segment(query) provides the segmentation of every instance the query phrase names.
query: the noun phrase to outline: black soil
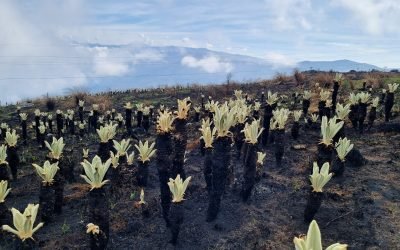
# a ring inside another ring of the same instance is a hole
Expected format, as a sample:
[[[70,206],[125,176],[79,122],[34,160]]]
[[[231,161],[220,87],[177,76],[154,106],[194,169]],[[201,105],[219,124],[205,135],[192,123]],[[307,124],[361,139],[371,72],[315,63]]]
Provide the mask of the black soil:
[[[136,203],[139,199],[140,189],[136,184],[135,172],[137,167],[129,167],[123,164],[121,195],[117,199],[109,194],[110,222],[110,238],[108,244],[108,249],[294,249],[293,237],[307,233],[308,224],[304,222],[304,212],[309,194],[310,186],[309,178],[311,162],[317,151],[317,145],[320,139],[319,128],[312,130],[305,130],[301,125],[298,138],[295,142],[287,132],[285,138],[285,151],[281,167],[277,168],[274,155],[274,145],[268,144],[264,150],[267,154],[262,179],[255,184],[249,202],[243,203],[240,195],[243,169],[242,160],[231,156],[235,177],[234,182],[225,189],[217,219],[211,223],[206,222],[206,215],[209,199],[203,172],[204,160],[199,149],[198,140],[200,136],[199,123],[188,122],[188,145],[185,166],[186,176],[193,176],[183,203],[184,220],[180,227],[179,238],[175,247],[170,242],[171,230],[167,227],[161,213],[159,180],[155,156],[150,162],[148,183],[145,189],[146,213]],[[368,161],[364,166],[356,167],[347,161],[345,171],[341,177],[333,178],[324,188],[324,199],[315,217],[320,227],[324,246],[339,242],[348,244],[351,249],[400,249],[400,189],[399,185],[400,173],[400,135],[396,133],[380,133],[374,128],[360,136],[347,121],[346,134]],[[55,216],[53,221],[47,224],[33,236],[41,249],[89,249],[90,238],[85,232],[90,217],[88,203],[89,186],[78,176],[82,173],[80,164],[82,148],[89,147],[91,160],[98,147],[98,139],[96,134],[89,134],[82,140],[65,135],[66,148],[74,149],[71,154],[65,155],[76,163],[74,171],[76,182],[65,184],[63,209],[61,214]],[[20,145],[19,149],[21,164],[17,180],[10,183],[12,190],[6,201],[6,206],[24,209],[28,203],[39,203],[40,181],[32,169],[31,162],[43,164],[47,151],[39,150],[34,138],[34,131],[30,131],[30,139],[27,146]],[[140,138],[155,141],[153,125],[148,136]],[[8,241],[2,244],[5,249],[11,249],[10,234],[6,234]],[[117,140],[121,139],[125,129],[120,129]],[[375,121],[375,126],[379,126],[383,122],[381,118]],[[305,145],[300,149],[293,149],[293,145]],[[235,155],[236,148],[233,146],[230,154]]]

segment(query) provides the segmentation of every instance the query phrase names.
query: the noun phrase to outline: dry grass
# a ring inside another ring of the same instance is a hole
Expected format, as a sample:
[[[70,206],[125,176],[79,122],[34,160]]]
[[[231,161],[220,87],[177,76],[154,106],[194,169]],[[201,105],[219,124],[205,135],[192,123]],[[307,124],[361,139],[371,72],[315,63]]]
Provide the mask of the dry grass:
[[[300,72],[300,71],[296,69],[294,72],[294,73],[293,77],[297,85],[301,85],[300,86],[304,84],[305,83],[305,79],[306,79],[304,74]]]
[[[292,81],[294,79],[290,76],[285,75],[287,74],[281,73],[277,73],[272,80],[272,82],[277,82],[279,84],[283,84],[283,83]]]
[[[320,86],[325,88],[330,87],[330,85],[332,82],[334,78],[334,77],[333,73],[321,72],[316,74],[312,78],[313,81],[316,82],[320,83]]]

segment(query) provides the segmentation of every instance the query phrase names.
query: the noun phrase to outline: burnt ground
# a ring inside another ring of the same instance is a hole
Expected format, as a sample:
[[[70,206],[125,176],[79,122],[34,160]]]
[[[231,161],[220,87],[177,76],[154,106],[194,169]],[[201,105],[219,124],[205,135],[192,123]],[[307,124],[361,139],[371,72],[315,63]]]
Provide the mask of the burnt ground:
[[[217,221],[211,223],[205,222],[205,217],[208,201],[203,174],[203,159],[200,154],[198,144],[198,124],[192,123],[188,125],[189,135],[188,151],[185,166],[188,175],[193,177],[186,194],[185,209],[185,219],[181,229],[178,245],[175,247],[168,243],[171,235],[161,215],[159,199],[159,181],[154,158],[150,165],[149,185],[145,190],[145,196],[150,214],[148,218],[143,217],[141,210],[136,204],[139,199],[139,190],[134,181],[135,168],[122,167],[124,174],[124,185],[118,197],[110,196],[110,234],[109,249],[294,249],[293,237],[306,233],[308,226],[303,220],[303,213],[306,203],[310,184],[308,178],[311,171],[309,164],[315,155],[320,137],[318,129],[301,129],[299,139],[295,142],[290,136],[291,121],[287,127],[284,161],[281,168],[276,168],[272,145],[268,145],[264,150],[267,154],[264,166],[264,177],[256,184],[250,203],[242,203],[240,196],[242,163],[233,156],[232,161],[236,178],[226,189]],[[380,117],[372,131],[360,135],[347,124],[346,134],[356,147],[368,161],[364,166],[357,167],[347,162],[344,177],[332,179],[324,188],[325,198],[320,209],[315,218],[320,226],[324,247],[336,242],[345,243],[352,249],[400,249],[400,185],[400,134],[379,132],[378,126],[383,123]],[[86,197],[90,189],[79,176],[81,172],[80,162],[83,147],[89,147],[91,159],[97,150],[98,139],[96,134],[88,134],[81,140],[69,135],[64,137],[67,142],[65,159],[74,163],[76,182],[66,184],[63,212],[54,222],[47,224],[34,235],[40,249],[89,249],[89,240],[85,232],[85,225],[89,223],[86,204]],[[18,181],[11,182],[12,190],[6,201],[7,206],[23,210],[28,203],[38,203],[40,181],[30,164],[43,162],[47,151],[38,149],[36,142],[32,139],[27,146],[20,145],[19,150],[22,163]],[[12,236],[8,234],[0,249],[10,249]],[[18,126],[14,114],[8,120],[13,127]],[[305,149],[292,149],[293,145],[305,144]],[[285,90],[287,86],[278,85],[274,91]],[[141,139],[148,139],[154,142],[154,136],[142,136]],[[117,140],[122,139],[124,131],[120,131]],[[396,116],[395,123],[399,123],[400,118]],[[149,134],[154,135],[154,127]],[[233,146],[232,155],[236,152]]]

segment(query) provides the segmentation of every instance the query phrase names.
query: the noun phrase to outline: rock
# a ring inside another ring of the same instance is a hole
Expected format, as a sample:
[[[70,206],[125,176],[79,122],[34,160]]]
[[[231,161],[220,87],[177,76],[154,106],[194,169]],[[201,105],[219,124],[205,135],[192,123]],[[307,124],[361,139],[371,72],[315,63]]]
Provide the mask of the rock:
[[[194,165],[190,166],[190,169],[195,172],[197,173],[201,172],[201,168],[197,166],[192,166]]]
[[[296,150],[303,150],[307,149],[307,146],[304,144],[295,144],[297,145],[293,145],[292,144],[291,149]]]

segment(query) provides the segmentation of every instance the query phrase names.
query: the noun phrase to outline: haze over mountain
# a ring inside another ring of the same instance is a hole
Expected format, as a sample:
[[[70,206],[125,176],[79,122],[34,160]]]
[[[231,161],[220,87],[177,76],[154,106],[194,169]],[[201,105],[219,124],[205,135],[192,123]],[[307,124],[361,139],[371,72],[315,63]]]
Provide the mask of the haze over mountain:
[[[277,73],[292,74],[295,68],[302,71],[312,69],[316,70],[329,71],[347,72],[351,70],[368,71],[373,70],[380,70],[378,66],[346,60],[326,61],[304,61],[297,63],[284,65],[264,59],[260,58],[214,51],[203,48],[193,48],[170,46],[162,47],[146,46],[148,47],[132,48],[129,49],[133,54],[132,60],[125,61],[124,63],[113,61],[100,61],[103,65],[98,67],[97,71],[103,70],[105,74],[108,68],[131,68],[131,71],[115,77],[93,78],[93,82],[86,85],[90,90],[95,91],[111,89],[123,89],[135,87],[142,88],[168,85],[198,83],[202,84],[211,83],[221,83],[226,82],[228,74],[230,74],[231,80],[242,81],[273,78]],[[120,49],[127,50],[127,48],[118,46],[110,49]],[[101,45],[92,45],[90,47],[99,49]]]
[[[137,88],[169,84],[204,83],[218,83],[226,81],[227,74],[231,71],[233,80],[246,80],[273,77],[277,72],[292,73],[296,67],[302,70],[316,69],[340,71],[377,69],[375,65],[385,68],[400,68],[398,57],[400,53],[399,41],[400,1],[384,0],[347,1],[275,0],[246,2],[237,0],[210,1],[142,0],[131,1],[121,0],[108,1],[104,0],[89,1],[83,0],[0,0],[0,101],[4,103],[44,95],[62,95],[67,88],[84,87],[94,91],[114,89]],[[357,63],[365,62],[373,65]]]
[[[361,63],[349,60],[348,60],[342,59],[344,60],[324,61],[304,61],[300,62],[297,64],[297,68],[302,71],[310,70],[331,71],[329,70],[340,72],[347,72],[351,70],[361,71],[382,70],[384,70],[383,69],[377,66],[365,63]]]

